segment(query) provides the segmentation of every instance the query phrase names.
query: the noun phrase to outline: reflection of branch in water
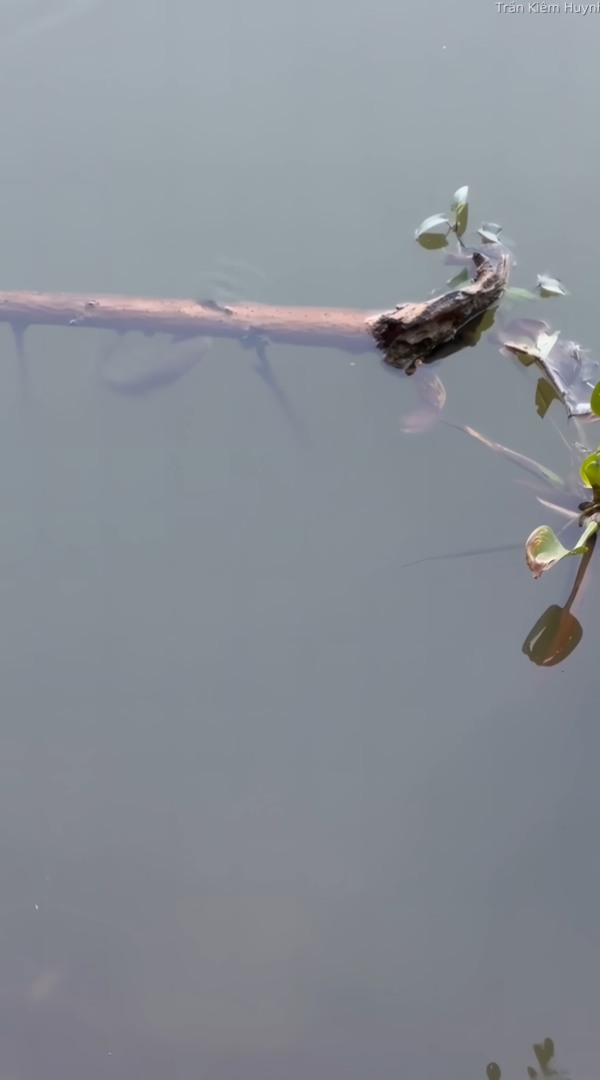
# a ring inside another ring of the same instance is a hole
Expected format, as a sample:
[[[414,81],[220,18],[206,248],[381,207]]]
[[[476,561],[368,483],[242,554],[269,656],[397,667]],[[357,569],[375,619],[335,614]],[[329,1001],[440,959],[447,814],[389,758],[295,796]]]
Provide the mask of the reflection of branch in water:
[[[227,317],[234,316],[234,304],[240,300],[240,285],[244,284],[244,291],[249,276],[265,278],[264,272],[254,264],[250,264],[243,260],[223,257],[218,260],[217,266],[207,275],[207,290],[210,295],[208,299],[197,299],[200,306],[223,314]],[[243,348],[255,351],[258,361],[254,366],[254,370],[263,381],[274,398],[297,440],[306,448],[306,433],[304,427],[274,373],[267,352],[267,346],[270,342],[269,336],[258,327],[248,326],[247,330],[240,335],[239,342]]]
[[[131,357],[119,358],[120,339],[113,343],[102,355],[100,361],[100,376],[103,386],[113,393],[135,399],[146,398],[174,384],[195,367],[201,359],[205,357],[212,344],[211,339],[203,336],[171,337],[170,346],[163,351],[159,359],[137,358],[133,363]],[[240,341],[244,348],[255,350],[258,359],[254,369],[272,394],[298,441],[306,447],[306,434],[302,424],[274,373],[267,352],[268,339],[261,334],[250,332]]]
[[[20,463],[22,470],[22,489],[24,498],[29,506],[31,547],[29,556],[25,564],[28,573],[42,568],[48,539],[45,533],[43,468],[43,460],[41,443],[40,418],[35,412],[28,358],[25,347],[25,335],[28,323],[10,323],[15,345],[17,364],[17,385],[19,406],[18,413],[21,441]]]
[[[119,358],[119,339],[100,357],[100,377],[104,388],[114,394],[133,400],[146,400],[157,392],[174,385],[206,356],[212,345],[212,339],[198,336],[178,337],[174,341],[172,336],[170,345],[163,348],[158,356],[148,357],[147,344],[141,356],[129,355]],[[180,395],[172,405],[179,413],[173,425],[173,443],[168,452],[171,491],[183,495],[183,474],[189,430],[186,418],[188,414],[186,395]]]
[[[100,377],[105,388],[114,393],[132,398],[144,398],[175,383],[195,367],[208,352],[212,343],[210,338],[199,336],[193,336],[177,344],[171,341],[171,347],[163,352],[160,359],[145,360],[141,363],[131,365],[130,357],[120,361],[117,354],[120,342],[116,342],[102,355],[100,365]]]
[[[251,333],[241,342],[245,348],[254,348],[258,361],[254,366],[255,371],[263,381],[276,400],[282,412],[299,442],[306,448],[306,433],[304,427],[280,384],[276,378],[267,354],[268,337],[259,333]]]
[[[29,373],[24,342],[27,325],[19,323],[12,323],[10,324],[13,335],[18,364],[18,379],[20,400],[23,407],[29,407],[31,396]]]

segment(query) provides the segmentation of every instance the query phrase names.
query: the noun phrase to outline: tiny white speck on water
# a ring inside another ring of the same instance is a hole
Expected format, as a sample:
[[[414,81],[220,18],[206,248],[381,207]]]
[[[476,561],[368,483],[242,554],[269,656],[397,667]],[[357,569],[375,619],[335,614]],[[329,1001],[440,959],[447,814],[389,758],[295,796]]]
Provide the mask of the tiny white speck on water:
[[[442,45],[442,50],[446,50],[447,48],[447,46],[446,45]]]
[[[40,910],[39,909],[39,905],[37,904],[34,905],[36,911]]]

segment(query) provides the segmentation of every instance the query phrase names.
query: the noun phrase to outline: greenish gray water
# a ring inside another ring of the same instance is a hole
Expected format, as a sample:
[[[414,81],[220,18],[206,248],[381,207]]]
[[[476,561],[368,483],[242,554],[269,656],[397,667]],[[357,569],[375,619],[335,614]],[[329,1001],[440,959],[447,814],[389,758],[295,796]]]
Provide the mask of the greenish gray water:
[[[12,334],[0,326],[1,680],[0,774],[0,1075],[3,1080],[196,1077],[480,1080],[491,1057],[521,1076],[533,1043],[550,1033],[577,1080],[597,1076],[600,875],[594,853],[600,807],[598,783],[597,577],[593,565],[580,609],[584,639],[567,663],[541,671],[523,656],[520,645],[544,609],[568,596],[572,565],[533,582],[518,551],[403,567],[424,555],[518,542],[547,517],[505,463],[457,431],[440,427],[417,439],[401,433],[402,417],[415,406],[414,387],[373,359],[311,349],[272,348],[272,368],[307,432],[304,446],[236,343],[219,342],[179,383],[144,401],[113,398],[100,386],[98,360],[109,339],[93,331],[39,328],[27,332],[31,400],[21,401]],[[520,285],[544,270],[563,278],[573,295],[541,310],[564,334],[596,347],[597,23],[593,14],[500,14],[495,3],[370,4],[105,0],[63,19],[62,9],[28,3],[21,35],[2,50],[1,287],[176,296],[201,294],[207,274],[225,258],[259,266],[251,290],[260,301],[376,308],[427,295],[449,276],[436,256],[416,247],[413,228],[468,182],[473,220],[500,221],[517,241]],[[485,344],[443,362],[448,415],[561,471],[568,459],[555,431],[534,416],[533,381]]]

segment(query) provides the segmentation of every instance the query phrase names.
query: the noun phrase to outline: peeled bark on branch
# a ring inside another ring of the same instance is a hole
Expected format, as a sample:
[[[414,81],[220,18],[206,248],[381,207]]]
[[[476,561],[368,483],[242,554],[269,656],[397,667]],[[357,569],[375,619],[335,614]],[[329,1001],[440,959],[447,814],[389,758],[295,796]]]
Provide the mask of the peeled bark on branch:
[[[475,268],[475,278],[463,288],[453,290],[425,302],[398,305],[394,312],[383,313],[370,323],[371,332],[387,363],[394,367],[403,369],[410,375],[419,363],[433,360],[455,342],[459,348],[468,342],[462,338],[464,331],[500,301],[506,287],[508,276],[508,253],[493,244],[495,250],[491,258],[479,251],[473,251],[470,255]]]
[[[474,279],[462,289],[453,290],[424,302],[399,304],[393,312],[375,313],[343,308],[291,307],[246,303],[224,306],[211,301],[126,297],[118,295],[89,295],[28,292],[0,292],[0,322],[9,322],[21,334],[28,325],[58,325],[106,329],[122,333],[133,331],[170,334],[178,338],[201,336],[234,338],[246,344],[267,340],[274,343],[331,347],[355,353],[371,351],[375,343],[386,362],[411,372],[419,362],[433,358],[439,349],[452,344],[467,324],[480,317],[501,298],[507,279],[507,256],[503,253],[492,258],[476,250],[472,255],[475,272]]]

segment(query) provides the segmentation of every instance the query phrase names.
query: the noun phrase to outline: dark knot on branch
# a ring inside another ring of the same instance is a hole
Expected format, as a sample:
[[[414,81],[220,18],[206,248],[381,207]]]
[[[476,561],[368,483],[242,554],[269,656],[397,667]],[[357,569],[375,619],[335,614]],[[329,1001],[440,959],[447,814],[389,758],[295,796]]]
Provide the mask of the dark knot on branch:
[[[451,290],[428,301],[402,304],[393,311],[383,313],[368,321],[368,328],[387,364],[412,374],[420,363],[427,363],[444,355],[474,343],[467,330],[480,322],[482,316],[499,302],[505,290],[508,276],[508,253],[498,245],[493,245],[494,251],[489,254],[476,250],[471,253],[475,271],[473,279],[462,288]]]

